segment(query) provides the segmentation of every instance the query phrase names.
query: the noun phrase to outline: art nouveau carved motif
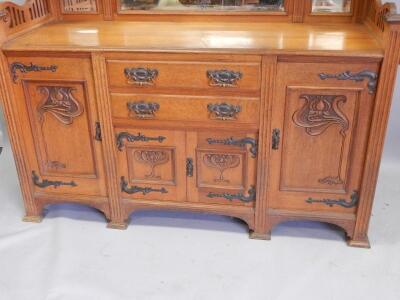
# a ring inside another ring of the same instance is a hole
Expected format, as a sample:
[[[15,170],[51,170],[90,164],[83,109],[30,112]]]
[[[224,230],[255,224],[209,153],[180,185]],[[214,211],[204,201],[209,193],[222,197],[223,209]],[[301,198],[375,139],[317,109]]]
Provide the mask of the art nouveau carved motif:
[[[251,187],[248,192],[248,194],[247,196],[242,193],[233,194],[227,193],[213,193],[211,192],[207,194],[207,197],[210,198],[224,198],[230,201],[237,200],[246,203],[255,201],[256,197],[256,191],[254,186],[251,186]]]
[[[159,189],[157,189],[150,187],[144,187],[134,186],[130,187],[129,188],[128,183],[125,178],[126,177],[121,177],[121,191],[126,193],[129,194],[141,193],[144,195],[154,192],[160,193],[164,194],[169,192],[163,187]]]
[[[310,197],[305,201],[310,204],[316,203],[319,203],[327,205],[331,207],[335,205],[341,206],[347,208],[352,208],[356,206],[359,200],[359,196],[358,191],[354,191],[352,195],[351,196],[351,201],[349,202],[345,199],[314,199]]]
[[[134,153],[135,160],[141,163],[146,164],[150,166],[150,173],[145,175],[146,178],[156,179],[160,179],[162,177],[155,174],[155,168],[159,165],[165,164],[170,160],[169,155],[166,151],[156,150],[136,150]]]
[[[4,9],[0,11],[0,20],[1,20],[5,23],[7,23],[9,20],[9,15],[7,11],[5,10],[7,9]]]
[[[234,168],[238,167],[240,163],[240,157],[239,155],[229,154],[222,154],[214,153],[212,154],[205,154],[203,157],[203,161],[206,166],[217,169],[219,172],[219,177],[214,179],[215,182],[224,182],[228,183],[231,181],[224,178],[224,173],[227,169]]]
[[[325,80],[331,78],[335,78],[338,80],[350,80],[358,82],[362,82],[365,79],[369,80],[368,81],[368,85],[369,93],[372,94],[376,92],[378,76],[377,73],[370,71],[366,70],[358,73],[351,73],[350,71],[346,71],[342,73],[336,74],[327,74],[323,73],[319,74],[319,77],[323,80]]]
[[[138,135],[131,134],[127,132],[122,132],[118,134],[116,138],[117,142],[117,146],[120,152],[122,150],[124,146],[124,140],[128,141],[129,142],[137,142],[135,141],[142,142],[157,141],[161,143],[167,138],[163,136],[154,137],[150,137],[143,135],[140,133],[136,134]]]
[[[57,188],[61,186],[67,186],[76,187],[77,185],[74,181],[68,182],[56,181],[52,181],[45,179],[41,181],[40,180],[39,176],[37,175],[35,171],[32,171],[32,180],[35,186],[42,188],[46,188],[52,186],[55,188]]]
[[[13,81],[15,83],[17,82],[19,78],[17,73],[18,69],[21,73],[35,72],[48,71],[52,72],[56,72],[58,67],[55,65],[46,66],[42,66],[34,65],[35,64],[31,63],[28,65],[22,64],[24,63],[15,62],[10,65],[10,70]]]
[[[341,145],[341,149],[338,169],[337,171],[337,175],[323,178],[318,181],[322,184],[327,184],[332,185],[343,184],[344,182],[341,177],[342,161],[346,136],[346,132],[349,128],[349,120],[341,110],[340,107],[341,103],[345,103],[348,99],[342,95],[304,95],[300,95],[300,99],[306,100],[303,107],[294,113],[293,120],[296,125],[305,129],[308,135],[315,136],[323,134],[328,128],[335,125],[339,126],[340,130],[339,132],[342,140]]]
[[[50,169],[56,169],[54,170],[64,169],[66,168],[66,164],[62,163],[58,161],[50,161],[48,162],[47,163],[47,167]]]
[[[51,86],[38,86],[39,91],[45,95],[44,100],[40,104],[37,109],[40,119],[43,120],[43,115],[47,112],[51,114],[58,120],[65,125],[69,125],[73,123],[73,118],[80,116],[83,112],[83,109],[78,101],[74,98],[72,93],[75,89],[71,87]]]
[[[218,139],[208,138],[207,140],[208,144],[212,145],[215,144],[227,145],[241,147],[245,147],[246,145],[250,145],[250,149],[249,150],[252,155],[253,159],[257,157],[258,147],[257,141],[253,138],[248,137],[240,139],[236,139],[232,137],[224,139]]]

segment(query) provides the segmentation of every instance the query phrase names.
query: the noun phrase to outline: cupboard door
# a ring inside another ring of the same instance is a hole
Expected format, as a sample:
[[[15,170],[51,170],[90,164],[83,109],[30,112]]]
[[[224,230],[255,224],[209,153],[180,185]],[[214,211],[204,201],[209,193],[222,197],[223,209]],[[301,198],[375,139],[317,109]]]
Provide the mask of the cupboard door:
[[[228,205],[253,206],[255,201],[257,152],[257,142],[255,134],[248,134],[234,131],[236,132],[187,132],[187,139],[188,199],[192,202],[197,202]]]
[[[34,192],[38,195],[62,195],[74,199],[79,195],[83,197],[92,196],[107,196],[102,158],[102,153],[99,133],[96,103],[92,79],[90,59],[54,59],[50,62],[56,66],[50,76],[45,70],[40,76],[35,72],[18,73],[18,79],[14,84],[14,90],[19,100],[16,104],[24,129],[23,141],[27,150],[29,164]],[[49,59],[31,58],[15,58],[11,61],[22,61],[33,60],[35,65],[45,66],[50,64]],[[71,66],[80,66],[79,71],[73,71]]]
[[[367,86],[367,82],[347,82],[337,79],[325,81],[318,77],[322,70],[327,70],[332,74],[337,73],[338,66],[310,65],[307,69],[311,74],[303,74],[301,70],[297,64],[280,64],[278,70],[276,96],[273,105],[271,134],[272,142],[272,148],[270,156],[269,183],[269,194],[270,207],[280,209],[312,210],[347,212],[354,212],[357,206],[359,198],[358,194],[362,172],[362,167],[365,156],[370,117],[373,103],[373,95]],[[377,66],[369,66],[374,72]],[[345,66],[356,69],[360,66]]]
[[[121,184],[121,194],[123,198],[130,199],[164,200],[169,201],[186,201],[185,132],[179,131],[155,130],[149,130],[126,128],[116,128],[116,142],[118,151],[118,168]]]

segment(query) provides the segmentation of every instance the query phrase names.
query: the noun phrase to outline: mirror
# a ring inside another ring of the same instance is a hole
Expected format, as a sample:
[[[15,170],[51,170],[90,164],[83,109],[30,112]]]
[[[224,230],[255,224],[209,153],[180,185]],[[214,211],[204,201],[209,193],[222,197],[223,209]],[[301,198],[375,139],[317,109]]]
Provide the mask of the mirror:
[[[351,11],[351,0],[313,0],[312,5],[312,12],[315,13],[350,13]]]
[[[153,10],[176,11],[254,11],[277,11],[279,12],[284,11],[284,0],[120,0],[120,4],[119,7],[120,11],[139,10]]]
[[[63,8],[63,13],[93,13],[97,12],[97,1],[95,0],[61,0],[62,10]]]

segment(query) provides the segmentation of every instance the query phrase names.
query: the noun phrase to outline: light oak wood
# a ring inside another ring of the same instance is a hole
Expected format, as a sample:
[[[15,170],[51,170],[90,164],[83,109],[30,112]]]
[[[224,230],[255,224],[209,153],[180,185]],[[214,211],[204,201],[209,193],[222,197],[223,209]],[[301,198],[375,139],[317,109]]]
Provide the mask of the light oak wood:
[[[332,223],[344,229],[349,246],[370,247],[367,234],[397,68],[400,61],[400,20],[392,4],[383,4],[377,0],[353,2],[352,13],[346,15],[312,14],[308,1],[287,1],[285,13],[183,13],[179,14],[136,11],[131,13],[118,12],[116,0],[97,0],[98,10],[89,14],[63,13],[60,3],[29,0],[22,6],[6,3],[0,4],[1,78],[1,97],[17,168],[26,211],[25,221],[40,222],[45,207],[52,204],[71,203],[91,206],[103,212],[110,228],[125,229],[131,214],[138,210],[149,209],[183,210],[226,215],[242,219],[248,226],[252,239],[270,239],[273,227],[285,221],[306,220]],[[11,26],[15,20],[37,8],[38,3],[43,7],[35,17]]]

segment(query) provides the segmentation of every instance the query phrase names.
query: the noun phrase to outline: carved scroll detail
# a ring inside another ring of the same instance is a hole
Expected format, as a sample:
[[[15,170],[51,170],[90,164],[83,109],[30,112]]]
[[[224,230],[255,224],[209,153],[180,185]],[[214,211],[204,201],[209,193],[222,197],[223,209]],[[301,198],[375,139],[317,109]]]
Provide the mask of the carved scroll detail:
[[[72,92],[75,90],[71,87],[51,86],[42,86],[37,88],[46,96],[42,102],[37,109],[41,121],[45,112],[50,112],[55,118],[65,125],[69,125],[73,123],[73,118],[80,116],[83,112],[83,109],[78,101],[73,97]]]
[[[240,157],[239,155],[227,154],[205,154],[203,157],[203,162],[204,162],[206,166],[213,168],[218,169],[219,173],[219,177],[214,179],[215,182],[225,182],[229,183],[230,181],[224,178],[224,172],[228,169],[232,169],[237,167],[240,163]]]
[[[135,160],[141,163],[146,164],[150,166],[150,173],[144,176],[147,178],[158,179],[162,178],[160,177],[162,176],[156,176],[155,173],[155,168],[159,165],[161,165],[166,163],[170,160],[168,153],[165,151],[143,150],[136,150],[134,153]]]
[[[293,120],[296,125],[306,129],[308,135],[317,136],[322,134],[330,127],[337,124],[340,128],[340,134],[342,138],[339,167],[338,167],[337,176],[329,176],[318,180],[322,184],[327,184],[332,185],[343,184],[344,182],[341,178],[342,161],[346,136],[346,132],[349,128],[349,120],[341,110],[339,104],[347,102],[347,97],[342,95],[309,95],[305,94],[300,96],[300,99],[304,99],[305,103],[303,107],[294,113]]]

